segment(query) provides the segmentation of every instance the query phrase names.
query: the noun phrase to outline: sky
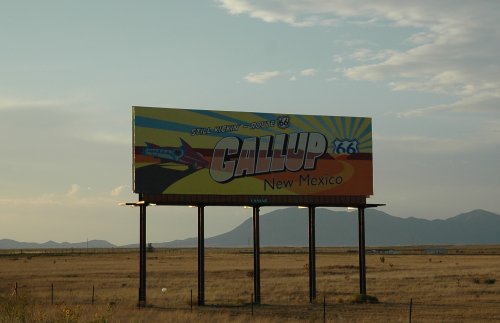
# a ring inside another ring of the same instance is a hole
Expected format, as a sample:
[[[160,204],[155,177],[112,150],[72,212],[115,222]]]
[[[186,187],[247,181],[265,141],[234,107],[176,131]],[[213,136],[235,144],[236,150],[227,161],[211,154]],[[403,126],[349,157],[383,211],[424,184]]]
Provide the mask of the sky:
[[[139,238],[139,212],[137,208],[119,207],[116,203],[138,200],[132,189],[132,105],[179,108],[371,117],[373,125],[374,193],[368,202],[388,204],[379,209],[394,216],[445,219],[477,208],[500,213],[500,1],[391,1],[313,0],[127,1],[21,0],[3,1],[0,20],[0,238],[39,242],[50,240],[76,242],[94,239],[104,239],[116,244],[136,243]],[[162,242],[196,236],[196,209],[171,206],[148,208],[148,242]],[[208,207],[205,211],[206,237],[229,231],[252,215],[252,210],[239,207]],[[273,208],[261,208],[262,215]]]

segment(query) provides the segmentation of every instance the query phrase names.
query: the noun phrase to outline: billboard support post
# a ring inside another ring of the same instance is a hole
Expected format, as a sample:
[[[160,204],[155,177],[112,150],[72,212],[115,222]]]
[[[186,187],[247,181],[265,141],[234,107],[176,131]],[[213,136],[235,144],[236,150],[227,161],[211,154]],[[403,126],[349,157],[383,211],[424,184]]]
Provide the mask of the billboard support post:
[[[361,205],[358,209],[358,234],[359,250],[358,249],[359,256],[359,274],[360,294],[366,297],[366,273],[365,250],[365,208]]]
[[[315,233],[315,207],[310,205],[308,209],[309,211],[309,296],[311,304],[316,298],[316,256]]]
[[[205,305],[205,285],[204,272],[205,268],[204,263],[205,250],[204,241],[204,206],[199,204],[198,209],[198,305],[200,306]]]
[[[146,307],[146,212],[147,204],[143,203],[139,205],[140,209],[140,268],[140,281],[138,307]],[[139,200],[142,201],[143,196],[139,193]]]
[[[259,305],[261,301],[260,288],[260,250],[259,215],[259,206],[253,206],[253,227],[254,259],[254,269],[253,273],[254,287],[254,303]]]

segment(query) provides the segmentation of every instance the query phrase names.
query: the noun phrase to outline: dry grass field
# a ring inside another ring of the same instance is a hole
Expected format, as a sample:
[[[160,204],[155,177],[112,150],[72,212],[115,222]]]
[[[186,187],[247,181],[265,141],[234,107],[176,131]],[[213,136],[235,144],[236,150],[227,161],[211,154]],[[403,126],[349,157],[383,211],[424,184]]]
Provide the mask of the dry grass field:
[[[360,304],[351,302],[358,291],[358,260],[356,251],[343,248],[319,248],[317,252],[317,280],[318,298],[316,303],[310,305],[308,290],[308,249],[292,248],[263,248],[261,258],[261,283],[262,305],[251,307],[253,257],[250,249],[206,249],[206,307],[196,307],[197,289],[197,249],[182,249],[158,250],[148,253],[147,308],[140,309],[135,306],[138,298],[138,272],[139,256],[137,251],[114,250],[91,252],[72,252],[65,251],[46,253],[9,253],[4,251],[0,256],[0,322],[250,322],[320,322],[324,321],[323,300],[326,300],[326,322],[409,322],[409,303],[412,298],[412,322],[471,322],[500,321],[500,246],[450,247],[447,254],[426,254],[423,248],[396,248],[397,254],[367,254],[367,292],[379,299],[379,304]],[[191,289],[194,304],[191,310]],[[91,299],[94,287],[94,305]]]

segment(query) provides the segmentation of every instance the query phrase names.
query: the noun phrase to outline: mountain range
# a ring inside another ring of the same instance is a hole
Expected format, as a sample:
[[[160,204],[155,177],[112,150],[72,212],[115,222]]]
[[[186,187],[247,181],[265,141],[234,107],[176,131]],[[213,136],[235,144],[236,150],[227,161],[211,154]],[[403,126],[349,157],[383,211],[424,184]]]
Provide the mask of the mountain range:
[[[436,244],[500,244],[500,215],[482,210],[476,210],[444,220],[428,220],[411,217],[407,218],[396,217],[375,209],[366,209],[365,214],[365,232],[367,245],[378,246]],[[308,211],[295,208],[279,209],[263,215],[260,219],[260,240],[262,246],[308,246]],[[316,246],[353,246],[358,244],[358,227],[357,212],[334,211],[327,209],[317,208],[316,213]],[[209,238],[205,238],[205,245],[214,247],[237,246],[252,246],[252,219],[250,218],[231,231]],[[197,237],[157,244],[152,244],[157,247],[193,247],[197,245]]]
[[[74,243],[64,242],[61,243],[52,241],[48,241],[44,243],[28,242],[19,242],[14,240],[8,239],[0,239],[0,249],[68,249],[73,248],[77,249],[94,248],[111,248],[118,247],[105,240],[91,240],[83,242]]]
[[[367,209],[365,213],[366,235],[366,246],[377,246],[451,244],[500,244],[500,215],[483,210],[476,210],[443,220],[430,220],[415,218],[399,218],[375,209]],[[308,211],[296,208],[287,208],[276,210],[260,216],[260,240],[262,246],[308,246]],[[316,212],[316,246],[355,246],[358,242],[358,235],[357,212],[333,211],[328,209],[318,208]],[[232,230],[216,236],[205,239],[205,246],[210,247],[248,247],[252,245],[252,219],[249,218]],[[112,248],[119,247],[103,240],[94,240],[78,243],[59,243],[51,241],[42,244],[22,242],[6,239],[2,239],[0,243],[0,249],[63,248]],[[197,236],[186,239],[152,244],[158,248],[197,247]],[[138,243],[121,247],[133,248],[138,247]]]

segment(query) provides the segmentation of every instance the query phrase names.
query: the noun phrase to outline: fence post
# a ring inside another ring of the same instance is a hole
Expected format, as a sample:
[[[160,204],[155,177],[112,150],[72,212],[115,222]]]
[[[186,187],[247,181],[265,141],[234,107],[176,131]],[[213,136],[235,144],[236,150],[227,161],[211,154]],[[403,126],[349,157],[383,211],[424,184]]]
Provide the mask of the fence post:
[[[92,293],[92,305],[94,305],[95,295],[95,287],[93,284]]]
[[[326,323],[326,297],[324,294],[323,301],[323,322]]]
[[[413,322],[412,321],[412,298],[410,299],[409,314],[409,323]]]
[[[53,306],[54,302],[54,285],[52,282],[51,287],[51,303]]]

